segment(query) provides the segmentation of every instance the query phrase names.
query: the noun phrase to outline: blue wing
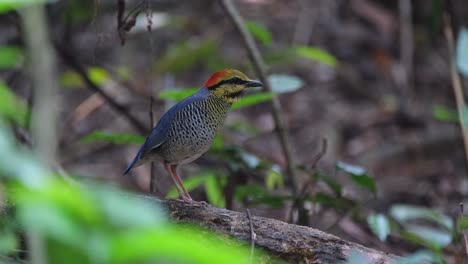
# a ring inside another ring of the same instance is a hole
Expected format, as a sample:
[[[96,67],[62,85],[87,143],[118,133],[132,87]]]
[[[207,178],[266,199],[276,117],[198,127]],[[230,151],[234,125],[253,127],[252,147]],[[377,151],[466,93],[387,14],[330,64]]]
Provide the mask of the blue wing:
[[[161,118],[151,133],[146,139],[145,143],[141,147],[133,160],[127,168],[124,173],[124,175],[128,173],[137,163],[140,160],[150,151],[155,149],[165,142],[166,138],[171,126],[172,120],[176,115],[176,113],[188,105],[194,102],[204,99],[209,93],[207,89],[203,88],[194,94],[184,99],[169,109]]]

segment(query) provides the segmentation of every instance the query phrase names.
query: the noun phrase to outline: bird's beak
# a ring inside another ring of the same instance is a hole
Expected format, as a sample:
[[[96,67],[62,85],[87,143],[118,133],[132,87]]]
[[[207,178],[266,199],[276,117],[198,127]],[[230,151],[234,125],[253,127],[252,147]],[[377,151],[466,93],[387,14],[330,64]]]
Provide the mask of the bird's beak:
[[[259,82],[261,81],[253,80],[249,80],[247,84],[245,85],[248,87],[263,87],[263,83]]]

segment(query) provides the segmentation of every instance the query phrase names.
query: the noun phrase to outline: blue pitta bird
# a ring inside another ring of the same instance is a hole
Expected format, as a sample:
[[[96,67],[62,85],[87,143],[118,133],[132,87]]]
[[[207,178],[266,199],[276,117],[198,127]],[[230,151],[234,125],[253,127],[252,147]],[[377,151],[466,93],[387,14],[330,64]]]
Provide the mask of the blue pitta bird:
[[[251,80],[244,74],[234,69],[224,69],[213,74],[199,91],[176,104],[163,115],[143,144],[137,154],[123,174],[127,174],[132,168],[150,161],[162,161],[166,170],[173,180],[179,195],[179,199],[188,202],[193,202],[177,172],[177,166],[194,161],[209,149],[217,132],[222,126],[232,103],[239,101],[247,88],[264,86],[259,81]]]

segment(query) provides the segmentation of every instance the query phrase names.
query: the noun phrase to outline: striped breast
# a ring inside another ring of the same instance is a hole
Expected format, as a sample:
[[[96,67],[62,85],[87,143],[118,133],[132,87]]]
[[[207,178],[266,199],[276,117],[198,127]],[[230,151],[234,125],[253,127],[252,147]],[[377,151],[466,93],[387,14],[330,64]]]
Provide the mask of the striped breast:
[[[208,150],[216,135],[216,133],[222,126],[230,108],[231,104],[220,98],[210,94],[201,100],[196,100],[186,105],[175,113],[170,124],[170,128],[165,141],[157,150],[159,156],[167,162],[171,164],[181,164],[191,162],[200,156]]]

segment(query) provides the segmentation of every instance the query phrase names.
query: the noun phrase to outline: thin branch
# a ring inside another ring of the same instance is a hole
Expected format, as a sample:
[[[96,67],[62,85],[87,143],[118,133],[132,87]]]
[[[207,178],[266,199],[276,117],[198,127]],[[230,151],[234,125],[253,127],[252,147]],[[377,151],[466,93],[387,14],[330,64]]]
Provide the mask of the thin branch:
[[[320,152],[316,154],[314,158],[312,160],[310,170],[308,173],[310,176],[308,180],[304,183],[295,201],[295,204],[302,202],[306,197],[307,195],[307,191],[310,187],[316,180],[315,177],[314,177],[317,171],[318,164],[322,157],[326,154],[328,146],[328,142],[326,138],[322,138],[322,144]],[[289,216],[289,220],[293,218],[293,213],[292,209]],[[308,213],[305,210],[301,213]]]
[[[111,107],[124,117],[125,117],[130,124],[137,129],[139,133],[143,134],[147,134],[149,130],[147,126],[146,126],[135,117],[129,113],[125,107],[116,101],[108,94],[96,84],[91,80],[86,71],[83,67],[73,55],[65,48],[59,45],[55,45],[56,49],[66,64],[68,64],[71,68],[77,72],[86,84],[89,89],[100,94]]]
[[[36,142],[35,151],[39,159],[47,166],[53,166],[57,153],[57,126],[59,101],[54,50],[50,41],[46,16],[44,5],[36,4],[38,5],[31,5],[19,10],[22,24],[23,39],[27,49],[29,72],[34,90],[34,96],[32,128],[33,137]],[[32,264],[43,264],[47,263],[48,258],[46,250],[47,246],[43,236],[36,228],[30,227],[26,227],[26,234],[27,244],[30,250],[29,259]]]
[[[263,87],[264,91],[272,93],[272,89],[267,77],[267,70],[263,59],[251,35],[246,29],[245,22],[235,6],[231,0],[221,0],[221,3],[226,12],[240,34],[251,61],[257,74],[264,85]],[[273,92],[273,97],[271,102],[272,108],[272,113],[276,127],[276,129],[287,165],[287,172],[292,186],[292,190],[294,195],[298,194],[299,189],[298,184],[298,180],[294,160],[292,156],[292,152],[283,115],[283,111],[278,97]]]
[[[154,162],[151,162],[150,165],[150,192],[153,193],[157,193],[156,177],[154,167]],[[154,126],[154,116],[153,107],[154,101],[152,96],[150,96],[149,101],[149,111],[150,127],[153,128]],[[152,85],[150,85],[150,91],[152,91]]]
[[[405,89],[404,93],[409,93],[412,88],[413,72],[413,63],[414,45],[413,36],[412,13],[412,0],[399,0],[400,26],[400,58],[404,69],[403,88]]]
[[[149,0],[146,0],[146,12],[147,22],[148,38],[150,53],[149,60],[148,64],[151,65],[152,61],[155,56],[154,47],[154,43],[153,38],[151,34],[152,16],[152,11]],[[154,100],[153,93],[154,87],[151,69],[149,65],[148,70],[149,68],[148,76],[150,76],[150,80],[149,89],[150,93],[149,100],[149,108],[150,128],[153,129],[155,123],[154,116],[153,108]],[[156,181],[155,164],[154,162],[150,162],[150,192],[154,194],[158,193]]]
[[[468,164],[468,124],[464,124],[468,117],[465,116],[465,105],[463,91],[460,76],[458,75],[457,68],[455,61],[454,40],[454,36],[452,27],[450,19],[448,13],[444,17],[445,24],[444,31],[447,40],[449,55],[450,69],[452,82],[452,86],[454,91],[459,118],[459,122],[461,127],[463,137],[465,152],[465,157]]]
[[[466,232],[463,228],[461,231],[463,235],[465,248],[465,252],[466,252],[468,258],[468,237]],[[463,217],[464,213],[464,204],[462,203],[459,204],[460,208],[460,213],[459,218],[461,219]]]
[[[250,227],[250,238],[251,246],[250,259],[251,261],[249,262],[253,263],[254,251],[255,248],[256,234],[254,230],[253,223],[253,221],[250,210],[248,209],[246,209],[247,217],[249,221]]]

